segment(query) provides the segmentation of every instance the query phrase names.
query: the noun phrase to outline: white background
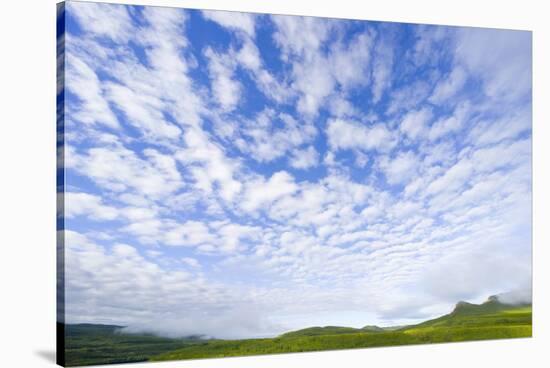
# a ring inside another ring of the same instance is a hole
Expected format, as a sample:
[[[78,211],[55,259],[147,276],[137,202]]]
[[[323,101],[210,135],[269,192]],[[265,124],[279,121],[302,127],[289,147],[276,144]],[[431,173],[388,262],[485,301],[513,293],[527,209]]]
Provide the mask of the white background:
[[[2,3],[0,10],[0,270],[0,367],[50,367],[54,365],[55,349],[55,6],[56,0],[11,1]],[[536,0],[507,1],[469,0],[442,1],[432,0],[333,1],[309,0],[214,0],[192,1],[181,0],[139,1],[119,1],[119,2],[262,12],[410,22],[526,29],[534,31],[534,120],[533,125],[534,157],[534,338],[528,339],[384,348],[331,352],[148,364],[147,367],[217,367],[356,367],[375,366],[392,367],[402,365],[409,367],[544,367],[549,365],[550,329],[549,281],[549,194],[549,128],[546,120],[549,112],[550,28],[544,1]]]

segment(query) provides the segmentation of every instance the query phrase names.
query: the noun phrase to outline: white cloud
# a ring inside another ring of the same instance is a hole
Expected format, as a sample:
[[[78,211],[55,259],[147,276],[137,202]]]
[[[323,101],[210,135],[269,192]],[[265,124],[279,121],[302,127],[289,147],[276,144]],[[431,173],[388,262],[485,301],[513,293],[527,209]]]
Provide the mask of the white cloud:
[[[442,175],[429,184],[426,190],[426,194],[437,194],[443,191],[453,191],[461,188],[468,179],[472,173],[474,168],[470,161],[467,159],[463,159],[459,161]]]
[[[394,147],[397,142],[391,131],[387,129],[384,125],[379,123],[371,126],[363,125],[352,120],[334,119],[330,119],[327,123],[327,134],[330,146],[335,150],[342,149],[358,149],[386,151]]]
[[[514,252],[503,252],[503,248],[493,241],[483,247],[483,252],[479,248],[479,241],[474,247],[458,252],[453,252],[444,256],[440,261],[428,267],[425,277],[422,282],[427,291],[438,297],[449,301],[468,300],[475,298],[486,299],[489,295],[493,295],[509,288],[516,288],[529,284],[530,272],[530,255],[528,251],[522,254]],[[486,256],[486,251],[490,251],[491,257]],[[518,240],[514,239],[514,243]]]
[[[336,81],[341,86],[344,91],[354,87],[367,85],[370,80],[370,69],[371,51],[373,43],[373,34],[366,32],[360,34],[355,37],[346,45],[342,43],[334,43],[328,56],[330,67]]]
[[[77,96],[82,104],[74,111],[71,110],[70,118],[71,118],[86,124],[92,124],[96,123],[103,124],[111,128],[118,128],[119,124],[116,117],[110,108],[104,96],[100,80],[96,74],[85,62],[69,51],[67,54],[66,84],[66,88]]]
[[[386,111],[387,114],[391,115],[410,111],[418,108],[422,103],[428,97],[432,87],[430,84],[423,80],[418,80],[397,89],[392,90],[389,95],[390,99],[390,102]]]
[[[247,186],[243,201],[241,203],[242,208],[247,211],[255,211],[263,207],[271,205],[275,201],[286,195],[294,193],[298,188],[292,176],[288,173],[284,171],[274,173],[267,181],[262,177],[247,183]]]
[[[514,290],[504,293],[498,295],[498,299],[503,303],[510,304],[530,304],[532,301],[532,287],[530,282],[529,285],[526,285],[518,289]]]
[[[103,323],[117,323],[126,325],[129,332],[145,331],[173,336],[204,335],[228,338],[244,337],[273,331],[273,326],[255,312],[256,302],[252,301],[238,289],[228,290],[215,283],[208,283],[202,278],[192,273],[195,269],[167,269],[142,257],[135,247],[124,244],[118,244],[109,249],[93,242],[84,235],[71,231],[66,231],[66,262],[66,319],[68,323],[90,322]],[[98,288],[98,285],[109,285],[109,288]],[[227,311],[222,315],[218,314],[220,309]],[[139,311],[136,311],[135,305],[140,305]],[[182,310],[186,311],[185,315],[180,314]]]
[[[114,103],[117,107],[126,114],[127,121],[138,128],[146,135],[150,135],[161,138],[176,138],[181,135],[180,129],[171,123],[166,121],[161,109],[163,105],[162,101],[158,98],[148,95],[142,95],[137,93],[131,89],[115,83],[105,83],[106,95],[110,101]]]
[[[463,87],[466,81],[467,77],[466,73],[462,67],[455,67],[448,75],[438,82],[433,91],[431,96],[429,97],[429,101],[436,104],[440,104],[455,96],[459,90]]]
[[[419,164],[419,160],[413,152],[409,151],[405,152],[400,152],[393,158],[386,157],[380,162],[380,166],[386,177],[389,184],[398,184],[407,182],[411,177],[415,175]]]
[[[193,268],[200,268],[200,263],[197,259],[190,257],[185,257],[180,260],[183,262],[183,263]]]
[[[469,103],[460,104],[454,111],[453,115],[445,118],[442,118],[433,123],[428,134],[429,139],[433,141],[438,139],[444,136],[449,133],[458,131],[462,128],[464,123],[467,118],[469,113],[470,107]]]
[[[190,165],[189,170],[194,178],[196,187],[208,193],[213,192],[215,183],[220,185],[219,191],[222,199],[230,201],[240,192],[242,185],[239,181],[235,179],[235,172],[238,167],[238,163],[227,158],[222,148],[211,141],[206,133],[200,129],[196,128],[191,128],[186,131],[184,135],[185,141],[188,147],[183,150],[179,150],[175,155],[177,160],[186,165]]]
[[[471,160],[475,166],[475,169],[479,171],[494,171],[494,170],[515,165],[519,163],[528,163],[531,156],[531,143],[530,139],[523,139],[510,144],[504,143],[490,147],[476,150],[471,155]]]
[[[293,153],[291,158],[289,158],[289,163],[291,167],[298,169],[306,169],[317,166],[319,159],[319,155],[313,146],[309,146],[305,149],[301,150],[295,150]]]
[[[241,133],[249,139],[248,141],[243,140],[236,145],[244,152],[250,153],[253,159],[260,162],[269,162],[274,160],[283,156],[288,152],[296,149],[300,146],[304,144],[310,143],[317,134],[317,130],[312,123],[300,121],[289,115],[284,113],[276,114],[274,110],[264,110],[257,115],[254,120],[245,121]]]
[[[256,45],[250,40],[246,40],[241,48],[237,54],[237,59],[244,67],[254,71],[258,71],[261,68],[262,64],[260,57],[259,51]]]
[[[255,33],[255,24],[254,15],[249,13],[240,12],[220,11],[213,11],[209,10],[207,11],[202,11],[203,17],[207,19],[217,23],[223,27],[238,31],[242,31],[250,37],[254,37]]]
[[[255,245],[259,241],[262,230],[260,228],[256,227],[232,223],[225,221],[214,224],[220,239],[218,242],[220,249],[225,252],[232,252],[241,251],[248,247],[241,242],[245,239],[252,240]]]
[[[360,168],[362,168],[366,167],[367,163],[369,162],[369,158],[367,155],[360,151],[357,151],[353,154],[355,154],[355,165]]]
[[[426,154],[424,157],[423,162],[426,167],[432,168],[434,164],[441,164],[446,166],[454,162],[457,154],[455,146],[452,140],[443,140],[438,143],[433,145],[428,145],[424,146]]]
[[[392,214],[396,217],[401,219],[402,218],[409,218],[413,215],[417,214],[422,208],[422,204],[417,202],[407,201],[400,201],[394,205],[391,209]],[[429,221],[431,219],[424,219]]]
[[[485,145],[497,143],[515,138],[521,133],[529,131],[531,128],[532,115],[530,109],[523,109],[519,111],[496,119],[492,119],[482,120],[477,123],[470,132],[468,138],[471,141],[477,145]]]
[[[501,100],[513,100],[523,98],[531,91],[532,69],[532,32],[524,31],[471,28],[459,29],[457,36],[456,59],[462,63],[472,73],[482,79],[485,93],[490,97]]]
[[[425,132],[427,124],[431,121],[433,114],[431,108],[424,107],[424,108],[417,110],[409,112],[405,115],[400,125],[400,130],[407,136],[411,139],[414,140],[423,136]]]
[[[116,208],[106,205],[100,197],[87,193],[68,192],[63,193],[64,207],[64,211],[63,215],[67,218],[70,218],[78,216],[88,216],[95,220],[113,220],[117,218],[119,214]]]
[[[233,79],[233,66],[229,64],[231,62],[211,49],[209,47],[205,52],[206,57],[209,59],[209,66],[210,78],[212,82],[212,92],[217,102],[222,108],[223,110],[228,111],[235,109],[238,103],[241,98],[242,90],[241,84],[237,80]]]
[[[297,106],[298,111],[309,117],[315,117],[324,102],[334,91],[337,86],[346,91],[354,87],[366,85],[370,80],[370,64],[373,35],[369,31],[356,35],[347,43],[340,40],[331,43],[327,53],[319,48],[329,36],[332,30],[337,28],[337,24],[332,20],[308,17],[271,16],[276,26],[276,31],[273,36],[274,40],[281,48],[283,61],[291,61],[292,69],[292,80],[291,87],[296,90],[299,95]]]
[[[88,177],[102,187],[116,192],[120,192],[130,189],[135,190],[139,193],[154,198],[163,197],[181,188],[183,184],[179,171],[175,170],[175,162],[173,157],[161,153],[153,149],[147,149],[142,152],[147,159],[145,160],[138,157],[135,152],[120,145],[112,145],[114,146],[90,148],[84,153],[78,153],[74,151],[66,152],[66,155],[71,155],[70,160],[73,169],[77,170],[80,174]]]
[[[67,3],[65,6],[70,14],[75,16],[80,26],[92,34],[98,37],[107,37],[117,42],[126,42],[133,34],[133,25],[129,14],[125,5],[108,4],[94,3],[76,4]]]
[[[325,98],[331,94],[335,86],[335,81],[330,72],[329,67],[325,59],[321,57],[316,57],[306,62],[298,62],[293,65],[294,78],[293,87],[297,89],[301,94],[297,105],[298,111],[312,117],[316,116],[318,110]]]
[[[373,102],[376,103],[380,100],[383,94],[391,85],[394,54],[393,49],[389,40],[379,35],[379,39],[374,49],[375,54],[373,62],[372,73],[373,85],[372,90],[373,98]]]
[[[164,234],[163,239],[167,245],[176,246],[193,246],[197,247],[202,245],[213,246],[218,240],[205,223],[197,221],[188,221],[182,224],[174,226]]]
[[[304,54],[312,50],[317,50],[322,43],[328,37],[330,30],[330,23],[325,19],[313,17],[303,17],[275,15],[270,17],[277,27],[277,29],[273,36],[274,40],[283,50],[286,57],[290,54]]]
[[[335,117],[345,118],[347,117],[352,118],[360,115],[359,110],[347,99],[340,95],[334,95],[330,97],[329,105],[329,109],[331,114]]]
[[[281,81],[278,79],[264,67],[258,48],[251,39],[245,39],[241,48],[237,53],[235,57],[239,65],[250,71],[258,87],[267,97],[271,98],[277,102],[283,102],[287,100],[293,92],[289,86],[287,86],[285,81]],[[229,57],[234,57],[230,55]]]
[[[416,66],[428,65],[433,66],[437,64],[445,48],[440,46],[445,44],[452,32],[448,27],[429,25],[419,25],[414,31],[416,42],[411,52],[412,59]]]

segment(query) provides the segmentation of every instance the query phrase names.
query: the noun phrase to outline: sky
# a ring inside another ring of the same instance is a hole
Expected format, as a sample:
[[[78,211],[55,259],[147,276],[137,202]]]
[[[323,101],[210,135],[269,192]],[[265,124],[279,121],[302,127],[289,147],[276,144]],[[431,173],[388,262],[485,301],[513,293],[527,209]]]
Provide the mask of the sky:
[[[530,298],[531,272],[531,78],[531,32],[521,31],[421,25],[396,23],[74,2],[68,1],[59,14],[66,30],[58,35],[59,67],[64,69],[58,91],[60,118],[58,129],[61,181],[58,192],[65,205],[58,215],[64,228],[65,322],[107,323],[127,326],[128,331],[145,331],[170,336],[202,335],[223,338],[272,336],[291,330],[313,326],[338,325],[357,327],[374,324],[386,326],[414,323],[450,312],[457,301],[483,302],[490,295],[504,293],[514,300]]]

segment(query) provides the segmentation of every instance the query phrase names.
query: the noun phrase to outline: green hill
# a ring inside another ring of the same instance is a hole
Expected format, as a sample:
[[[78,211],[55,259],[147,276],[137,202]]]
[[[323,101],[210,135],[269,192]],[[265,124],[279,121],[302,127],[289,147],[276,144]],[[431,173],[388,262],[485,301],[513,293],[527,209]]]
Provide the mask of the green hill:
[[[125,326],[112,325],[94,324],[68,324],[66,326],[65,333],[66,337],[94,336],[107,335],[112,335],[124,328]]]
[[[527,304],[517,305],[510,305],[499,302],[497,297],[492,296],[485,302],[481,304],[473,304],[462,301],[456,304],[454,310],[450,313],[435,319],[429,320],[413,326],[408,326],[399,330],[403,331],[411,331],[430,328],[473,327],[506,326],[531,325],[532,314],[531,305]]]
[[[360,330],[364,332],[382,332],[387,330],[386,328],[382,328],[378,326],[374,325],[369,325],[362,327]],[[390,328],[391,330],[391,327]]]
[[[358,333],[362,332],[362,329],[358,329],[349,327],[329,326],[323,327],[312,327],[282,334],[280,337],[285,338],[307,336],[335,335],[343,334]]]
[[[372,325],[368,325],[361,328],[356,328],[336,326],[312,327],[285,333],[279,336],[282,338],[309,336],[334,335],[349,334],[363,333],[382,332],[386,329],[376,326]]]
[[[94,324],[65,324],[65,352],[66,366],[74,366],[139,362],[147,361],[150,357],[196,343],[197,339],[190,338],[184,339],[174,339],[155,336],[151,334],[138,334],[120,333],[123,326]]]
[[[220,340],[206,341],[150,358],[155,361],[206,358],[313,351],[389,346],[497,339],[529,337],[532,335],[531,305],[512,306],[500,303],[496,297],[491,297],[484,303],[478,305],[464,302],[459,302],[451,313],[444,316],[411,326],[382,328],[375,326],[366,326],[361,329],[335,326],[313,327],[286,333],[276,338],[237,340],[228,341]]]
[[[206,340],[195,337],[180,339],[173,339],[144,334],[131,334],[121,333],[121,326],[111,325],[66,325],[66,350],[67,366],[146,361],[157,361],[223,357],[358,348],[480,340],[530,337],[532,333],[532,314],[531,305],[527,304],[514,306],[501,303],[497,297],[491,297],[480,305],[463,302],[459,302],[449,314],[414,325],[409,326],[381,327],[368,325],[361,328],[335,326],[313,327],[285,333],[275,338],[232,340]]]

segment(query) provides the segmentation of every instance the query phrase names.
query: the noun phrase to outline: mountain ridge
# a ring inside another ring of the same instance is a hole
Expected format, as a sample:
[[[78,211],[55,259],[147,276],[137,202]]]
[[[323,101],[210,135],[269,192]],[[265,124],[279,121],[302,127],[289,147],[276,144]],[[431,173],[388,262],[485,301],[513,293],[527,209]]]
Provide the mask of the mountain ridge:
[[[522,307],[529,307],[533,303],[520,303],[514,304],[500,302],[498,295],[490,295],[483,303],[477,304],[464,301],[460,301],[456,303],[454,308],[450,313],[412,325],[400,326],[382,327],[375,325],[367,325],[361,328],[357,328],[342,326],[313,326],[302,329],[289,331],[278,336],[282,337],[315,336],[332,334],[336,335],[354,333],[371,333],[391,331],[402,331],[427,326],[458,317],[481,315],[495,313]]]

